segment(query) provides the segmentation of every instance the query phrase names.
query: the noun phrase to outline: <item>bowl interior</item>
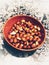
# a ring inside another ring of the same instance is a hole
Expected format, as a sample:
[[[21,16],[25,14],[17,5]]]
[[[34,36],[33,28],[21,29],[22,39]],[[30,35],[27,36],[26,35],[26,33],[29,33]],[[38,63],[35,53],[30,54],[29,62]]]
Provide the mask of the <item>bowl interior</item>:
[[[45,36],[45,31],[41,23],[39,22],[35,19],[31,17],[27,16],[15,16],[13,17],[12,17],[6,21],[3,32],[4,33],[5,41],[7,38],[8,34],[11,29],[11,28],[13,25],[14,24],[18,21],[19,21],[23,19],[27,20],[25,21],[30,21],[35,25],[39,26],[41,28],[41,32],[40,30],[42,36],[41,40],[42,38],[41,44],[44,40]]]

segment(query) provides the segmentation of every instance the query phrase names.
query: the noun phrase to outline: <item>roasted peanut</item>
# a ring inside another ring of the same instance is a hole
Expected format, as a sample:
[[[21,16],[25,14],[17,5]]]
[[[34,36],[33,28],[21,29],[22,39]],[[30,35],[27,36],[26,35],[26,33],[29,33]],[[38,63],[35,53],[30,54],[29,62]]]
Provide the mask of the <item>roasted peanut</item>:
[[[24,49],[32,49],[36,47],[40,44],[41,40],[41,34],[40,30],[41,30],[39,26],[32,24],[31,21],[27,21],[27,23],[23,18],[21,21],[17,21],[13,26],[10,31],[8,35],[8,39],[10,43],[13,43],[11,44],[17,48]]]
[[[11,44],[13,41],[13,39],[10,39]]]
[[[19,48],[21,49],[23,46],[23,44],[20,44]]]
[[[11,39],[13,37],[10,35],[8,35],[8,38]]]
[[[16,37],[15,39],[14,37],[14,43],[18,42],[17,41]]]
[[[18,47],[20,44],[21,43],[17,43],[16,46],[17,49]]]

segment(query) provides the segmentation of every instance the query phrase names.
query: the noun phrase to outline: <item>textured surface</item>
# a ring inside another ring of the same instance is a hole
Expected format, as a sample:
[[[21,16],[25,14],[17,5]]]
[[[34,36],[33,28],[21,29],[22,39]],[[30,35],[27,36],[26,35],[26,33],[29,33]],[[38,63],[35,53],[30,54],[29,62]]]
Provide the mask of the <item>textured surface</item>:
[[[24,64],[29,65],[34,65],[32,64],[37,65],[38,64],[39,65],[43,64],[47,65],[45,64],[49,65],[49,11],[48,7],[49,5],[49,1],[47,0],[8,0],[6,3],[6,0],[3,0],[3,3],[2,0],[0,0],[0,64],[3,65],[4,64],[5,65],[9,65],[14,64],[12,65],[16,64],[21,65],[26,65]],[[29,52],[24,52],[16,50],[9,46],[8,46],[6,41],[4,40],[2,32],[3,26],[6,20],[11,17],[15,15],[20,15],[18,14],[23,14],[31,16],[33,16],[37,19],[41,21],[41,22],[45,28],[46,32],[46,39],[44,43],[45,43],[42,47],[35,51]]]

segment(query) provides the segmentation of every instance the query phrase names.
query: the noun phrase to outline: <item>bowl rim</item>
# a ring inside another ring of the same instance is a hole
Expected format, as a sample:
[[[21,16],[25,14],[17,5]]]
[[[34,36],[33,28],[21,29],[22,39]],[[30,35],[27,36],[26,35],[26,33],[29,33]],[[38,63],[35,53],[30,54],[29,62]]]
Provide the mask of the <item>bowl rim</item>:
[[[6,20],[4,25],[3,26],[3,31],[2,29],[3,33],[3,36],[5,40],[6,40],[9,45],[18,50],[25,51],[31,51],[39,49],[44,43],[46,36],[46,34],[45,29],[43,25],[39,20],[32,16],[24,15],[15,15],[9,18],[7,19],[9,20]],[[34,19],[39,22],[42,26],[44,30],[44,35],[45,33],[44,38],[44,39],[40,45],[32,49],[22,49],[14,47],[11,43],[10,45],[10,43],[7,39],[4,33],[5,26],[7,22],[11,19],[15,17],[17,17],[18,16],[26,16],[30,18]]]

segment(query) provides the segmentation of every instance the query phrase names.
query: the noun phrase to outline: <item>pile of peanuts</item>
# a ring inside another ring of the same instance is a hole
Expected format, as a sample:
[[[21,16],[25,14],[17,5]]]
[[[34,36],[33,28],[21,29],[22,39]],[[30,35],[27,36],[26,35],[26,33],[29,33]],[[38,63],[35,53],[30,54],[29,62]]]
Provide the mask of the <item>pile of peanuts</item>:
[[[32,49],[36,47],[40,44],[41,40],[41,34],[40,30],[41,30],[39,26],[32,24],[31,21],[25,21],[23,18],[22,20],[17,22],[14,24],[13,25],[13,26],[9,32],[8,35],[8,39],[11,44],[17,48],[24,49]]]

